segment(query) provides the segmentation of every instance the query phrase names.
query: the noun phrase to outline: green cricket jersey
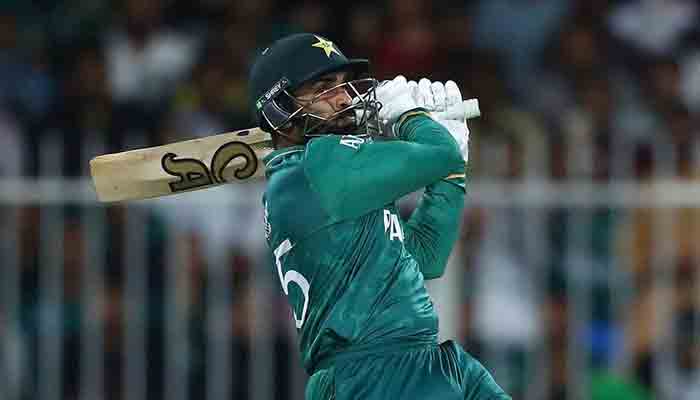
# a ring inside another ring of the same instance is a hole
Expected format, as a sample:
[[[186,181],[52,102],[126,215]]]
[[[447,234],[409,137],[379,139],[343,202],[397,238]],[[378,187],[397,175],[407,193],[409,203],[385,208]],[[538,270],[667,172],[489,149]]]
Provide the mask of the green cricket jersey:
[[[407,118],[400,128],[400,140],[382,141],[351,136],[329,135],[312,139],[304,146],[295,146],[277,150],[265,158],[268,183],[263,198],[267,239],[276,271],[294,314],[304,366],[309,374],[337,355],[364,349],[380,349],[403,343],[437,342],[438,318],[423,281],[441,276],[456,237],[464,204],[464,178],[465,164],[455,141],[444,127],[422,113]],[[395,203],[398,198],[425,187],[421,201],[407,221],[400,220]]]

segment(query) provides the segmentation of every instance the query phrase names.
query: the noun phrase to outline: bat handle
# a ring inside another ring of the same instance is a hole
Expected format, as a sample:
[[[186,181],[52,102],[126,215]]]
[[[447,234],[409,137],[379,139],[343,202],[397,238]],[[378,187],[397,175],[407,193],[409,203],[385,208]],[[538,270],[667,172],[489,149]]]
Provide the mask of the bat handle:
[[[434,111],[433,114],[436,118],[454,120],[463,120],[476,118],[481,116],[478,99],[473,98],[471,99],[463,100],[462,103],[450,107],[444,111]]]

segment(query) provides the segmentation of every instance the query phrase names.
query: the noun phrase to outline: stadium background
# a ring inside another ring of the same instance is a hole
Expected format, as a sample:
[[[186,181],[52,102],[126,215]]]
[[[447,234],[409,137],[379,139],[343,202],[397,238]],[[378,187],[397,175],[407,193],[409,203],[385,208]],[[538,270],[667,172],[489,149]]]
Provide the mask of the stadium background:
[[[444,335],[462,342],[517,399],[700,399],[700,334],[698,150],[700,95],[700,2],[688,0],[480,0],[448,1],[406,0],[344,2],[249,0],[111,0],[1,0],[0,11],[0,399],[300,399],[306,377],[299,367],[288,306],[263,249],[259,197],[262,184],[223,188],[130,205],[104,207],[96,203],[87,178],[87,161],[95,155],[249,127],[245,76],[252,55],[274,39],[289,32],[310,31],[330,36],[348,56],[371,58],[378,79],[397,75],[457,80],[466,97],[479,97],[483,118],[470,123],[473,176],[460,239],[451,261],[448,280],[431,288],[443,316]],[[402,203],[409,212],[415,197]]]

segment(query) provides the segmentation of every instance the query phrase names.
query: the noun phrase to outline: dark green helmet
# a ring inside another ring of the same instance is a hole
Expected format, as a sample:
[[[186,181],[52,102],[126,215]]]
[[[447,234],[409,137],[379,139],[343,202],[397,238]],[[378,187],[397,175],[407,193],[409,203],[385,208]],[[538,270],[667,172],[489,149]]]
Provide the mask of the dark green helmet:
[[[377,80],[362,77],[368,74],[369,62],[364,59],[349,59],[329,40],[319,35],[308,33],[300,33],[291,35],[278,40],[260,54],[251,68],[249,79],[249,94],[256,122],[264,131],[281,133],[279,129],[289,127],[291,122],[299,121],[304,128],[304,134],[309,137],[329,120],[303,112],[302,107],[294,98],[293,92],[305,83],[313,81],[329,73],[341,71],[349,71],[351,76],[344,85],[350,85],[345,88],[353,100],[353,105],[341,111],[346,115],[350,112],[357,117],[354,129],[355,133],[368,126],[368,121],[376,115],[377,102],[373,98]]]

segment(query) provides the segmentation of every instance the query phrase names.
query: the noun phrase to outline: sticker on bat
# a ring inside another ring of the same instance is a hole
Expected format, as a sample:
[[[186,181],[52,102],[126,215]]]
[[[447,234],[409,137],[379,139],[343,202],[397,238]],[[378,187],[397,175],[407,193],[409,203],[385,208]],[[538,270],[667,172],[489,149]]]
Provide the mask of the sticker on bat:
[[[178,177],[178,181],[168,183],[173,192],[178,192],[190,190],[200,187],[226,183],[227,179],[223,175],[226,168],[233,160],[241,157],[245,160],[241,166],[235,169],[233,176],[240,181],[252,177],[258,168],[258,159],[251,146],[243,142],[233,141],[224,144],[217,149],[208,168],[201,160],[190,158],[179,158],[175,153],[166,153],[161,160],[161,164],[164,171],[173,176]]]

